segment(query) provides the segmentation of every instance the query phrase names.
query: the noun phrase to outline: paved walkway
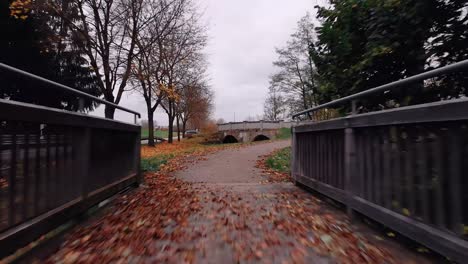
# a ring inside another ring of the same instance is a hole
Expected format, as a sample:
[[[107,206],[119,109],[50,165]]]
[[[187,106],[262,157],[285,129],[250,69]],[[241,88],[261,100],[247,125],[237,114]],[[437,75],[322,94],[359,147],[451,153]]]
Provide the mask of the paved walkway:
[[[289,182],[267,182],[268,176],[254,166],[260,156],[289,145],[289,141],[274,141],[227,149],[207,155],[189,155],[173,159],[160,171],[146,174],[145,185],[116,199],[111,206],[69,234],[58,251],[47,259],[46,263],[221,263],[413,263],[424,264],[426,260],[372,232],[365,225],[350,224],[345,214]]]
[[[269,154],[276,149],[288,146],[290,141],[276,141],[233,150],[229,149],[213,154],[188,169],[176,173],[176,177],[194,183],[202,209],[191,217],[185,233],[193,234],[187,247],[196,249],[192,258],[200,263],[253,263],[257,262],[268,263],[425,263],[425,261],[388,242],[383,238],[360,226],[358,227],[365,232],[359,232],[349,223],[347,218],[342,212],[335,210],[315,197],[290,183],[264,183],[266,178],[259,169],[255,168],[255,162],[263,155]]]

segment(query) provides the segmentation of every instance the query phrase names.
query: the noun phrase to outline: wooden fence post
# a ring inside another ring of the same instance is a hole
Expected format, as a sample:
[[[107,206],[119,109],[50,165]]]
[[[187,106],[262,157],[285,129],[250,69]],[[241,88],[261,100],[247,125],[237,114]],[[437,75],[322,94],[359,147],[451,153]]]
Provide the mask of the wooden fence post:
[[[345,145],[344,153],[345,177],[346,209],[348,216],[353,217],[353,212],[351,204],[352,204],[352,200],[354,195],[354,186],[353,181],[357,179],[356,174],[356,150],[355,135],[353,129],[349,127],[345,128],[345,133],[344,137]]]
[[[297,135],[294,127],[291,127],[291,131],[292,135],[291,140],[292,141],[291,144],[292,148],[291,149],[292,154],[291,161],[291,177],[293,178],[294,184],[297,184],[296,175],[296,169],[297,159],[296,155],[297,149]]]
[[[135,151],[134,155],[135,159],[135,163],[134,167],[136,171],[137,177],[137,184],[139,185],[143,183],[143,177],[141,173],[141,133],[137,133],[136,137],[135,146]]]

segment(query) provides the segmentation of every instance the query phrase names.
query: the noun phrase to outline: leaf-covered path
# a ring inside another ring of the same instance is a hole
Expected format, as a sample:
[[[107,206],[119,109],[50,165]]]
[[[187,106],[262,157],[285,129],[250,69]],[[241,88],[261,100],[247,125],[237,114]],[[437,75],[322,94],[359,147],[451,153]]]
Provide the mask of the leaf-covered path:
[[[426,263],[419,258],[364,228],[364,232],[359,232],[343,213],[289,182],[279,181],[280,177],[271,177],[256,165],[261,156],[288,145],[289,141],[277,141],[238,148],[230,148],[206,155],[202,152],[174,159],[158,173],[147,173],[145,186],[120,198],[99,218],[73,232],[55,255],[49,258],[50,262],[80,262],[165,263],[360,263]]]

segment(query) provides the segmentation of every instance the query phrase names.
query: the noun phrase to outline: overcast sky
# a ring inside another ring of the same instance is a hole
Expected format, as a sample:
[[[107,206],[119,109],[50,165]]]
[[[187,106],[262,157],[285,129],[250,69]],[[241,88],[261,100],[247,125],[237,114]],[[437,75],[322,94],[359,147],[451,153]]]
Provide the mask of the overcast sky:
[[[209,63],[209,76],[212,88],[215,93],[213,119],[223,118],[227,121],[235,121],[242,121],[250,116],[255,117],[263,114],[263,103],[267,94],[268,86],[268,78],[275,70],[272,63],[276,58],[275,47],[283,47],[295,29],[297,21],[308,12],[315,16],[314,6],[321,1],[315,0],[199,0],[200,9],[204,11],[204,18],[209,29],[208,33],[209,43],[206,52]],[[143,99],[137,94],[126,93],[123,97],[121,105],[141,112],[142,118],[146,119],[146,110]],[[155,118],[158,125],[167,126],[167,119],[162,109],[158,109]],[[117,110],[116,119],[127,121],[133,120],[132,116],[121,111]],[[94,114],[102,115],[102,109],[97,109]]]

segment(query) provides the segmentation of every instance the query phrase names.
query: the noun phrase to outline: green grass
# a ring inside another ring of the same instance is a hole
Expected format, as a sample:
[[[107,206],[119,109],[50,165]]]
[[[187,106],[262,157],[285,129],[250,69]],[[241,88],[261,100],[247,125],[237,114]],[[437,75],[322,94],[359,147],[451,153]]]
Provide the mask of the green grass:
[[[266,159],[266,165],[270,168],[276,171],[287,173],[290,172],[291,149],[291,148],[292,147],[286,147],[276,152],[271,156]]]
[[[291,138],[291,129],[289,128],[280,128],[277,135],[276,134],[276,139],[287,139]]]
[[[162,155],[158,156],[149,158],[143,158],[141,161],[141,170],[144,171],[158,171],[162,165],[166,164],[174,155]]]
[[[168,136],[168,131],[156,130],[154,135],[156,136],[154,137],[167,138]],[[148,130],[149,129],[142,129],[141,132],[141,137],[143,138],[147,138],[149,133]]]

